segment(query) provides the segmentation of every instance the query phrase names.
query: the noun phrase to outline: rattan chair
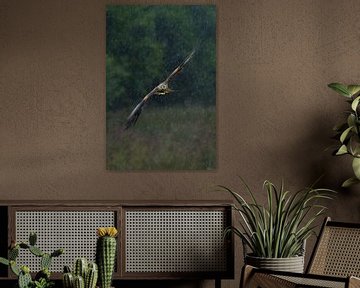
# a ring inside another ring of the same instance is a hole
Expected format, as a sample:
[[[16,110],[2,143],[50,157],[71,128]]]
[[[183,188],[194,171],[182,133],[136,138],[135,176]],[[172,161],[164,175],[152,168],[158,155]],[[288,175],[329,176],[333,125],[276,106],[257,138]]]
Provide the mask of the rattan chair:
[[[240,287],[245,288],[251,288],[300,287],[312,287],[351,288],[360,287],[360,248],[360,224],[333,222],[330,218],[326,218],[323,225],[305,274],[286,272],[282,272],[260,269],[247,265],[243,268]]]

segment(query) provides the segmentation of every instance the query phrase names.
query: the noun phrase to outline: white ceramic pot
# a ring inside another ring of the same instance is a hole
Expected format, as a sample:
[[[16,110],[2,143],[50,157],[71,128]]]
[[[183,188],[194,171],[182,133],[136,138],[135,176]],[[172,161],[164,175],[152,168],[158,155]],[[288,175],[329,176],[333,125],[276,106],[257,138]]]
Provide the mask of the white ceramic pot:
[[[304,272],[304,256],[298,256],[286,258],[269,258],[257,257],[249,255],[245,255],[245,263],[252,266],[260,268],[278,271],[282,271],[302,273]]]

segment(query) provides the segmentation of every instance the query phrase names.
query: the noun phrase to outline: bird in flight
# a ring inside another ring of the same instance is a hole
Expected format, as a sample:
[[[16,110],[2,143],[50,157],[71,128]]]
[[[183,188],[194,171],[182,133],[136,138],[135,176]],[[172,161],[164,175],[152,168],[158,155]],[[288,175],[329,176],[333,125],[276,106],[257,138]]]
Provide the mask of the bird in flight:
[[[125,126],[125,130],[135,125],[144,107],[148,100],[152,98],[152,96],[157,95],[165,95],[170,93],[174,91],[169,87],[169,83],[173,78],[173,77],[177,75],[190,60],[196,51],[194,49],[185,59],[182,63],[173,70],[166,79],[154,88],[146,95],[143,98],[136,106],[132,111],[128,117]]]

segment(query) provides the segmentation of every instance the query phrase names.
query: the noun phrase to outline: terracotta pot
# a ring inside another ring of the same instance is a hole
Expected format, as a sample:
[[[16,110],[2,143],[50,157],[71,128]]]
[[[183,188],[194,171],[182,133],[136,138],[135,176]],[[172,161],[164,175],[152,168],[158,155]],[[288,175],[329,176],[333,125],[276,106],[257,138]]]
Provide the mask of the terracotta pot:
[[[302,273],[304,272],[304,256],[298,256],[286,258],[269,258],[257,257],[249,255],[246,255],[245,259],[245,263],[252,266],[260,268],[273,270],[278,271],[282,271]]]

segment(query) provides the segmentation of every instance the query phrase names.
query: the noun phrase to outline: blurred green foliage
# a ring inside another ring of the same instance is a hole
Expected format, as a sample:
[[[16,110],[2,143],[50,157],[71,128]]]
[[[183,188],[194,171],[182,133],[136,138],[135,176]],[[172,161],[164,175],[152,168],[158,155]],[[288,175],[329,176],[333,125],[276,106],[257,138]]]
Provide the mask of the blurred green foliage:
[[[184,60],[187,55],[195,48],[196,52],[181,74],[176,76],[170,85],[177,91],[166,98],[166,105],[182,104],[211,105],[215,105],[216,51],[216,11],[214,5],[118,5],[107,7],[106,22],[106,104],[107,112],[126,108],[130,114],[133,107],[154,87],[164,80],[173,69]],[[154,97],[151,104],[156,106],[158,102],[164,102],[158,97]]]
[[[142,115],[143,119],[136,124],[136,128],[127,133],[121,133],[119,127],[126,112],[109,112],[107,116],[108,117],[107,134],[107,169],[112,170],[211,170],[216,167],[216,112],[214,106],[203,107],[201,106],[193,106],[183,110],[180,106],[162,108],[160,114],[157,107],[148,107],[147,111]],[[152,126],[147,124],[152,122]]]

